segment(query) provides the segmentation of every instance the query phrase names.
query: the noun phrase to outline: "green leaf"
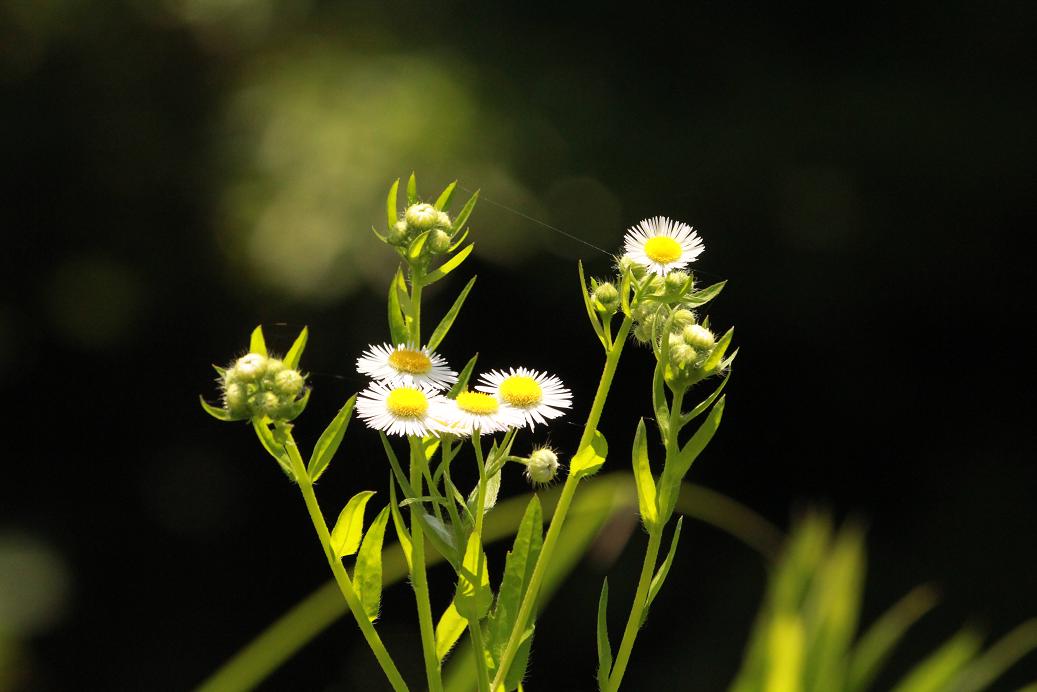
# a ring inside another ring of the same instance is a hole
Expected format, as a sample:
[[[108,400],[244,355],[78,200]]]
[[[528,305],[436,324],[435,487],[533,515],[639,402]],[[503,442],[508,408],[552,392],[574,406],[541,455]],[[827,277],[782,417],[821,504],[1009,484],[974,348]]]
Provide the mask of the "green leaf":
[[[530,580],[543,543],[543,515],[539,498],[533,494],[526,508],[517,530],[512,548],[507,554],[505,568],[494,609],[488,628],[488,645],[498,660],[500,651],[506,644]]]
[[[441,279],[450,272],[458,267],[471,253],[474,248],[474,243],[470,243],[437,268],[430,272],[422,278],[422,285],[427,286]]]
[[[456,398],[458,394],[466,388],[470,379],[478,357],[477,353],[465,365],[458,377],[457,381],[447,393],[447,397],[451,399]]]
[[[1021,624],[1005,635],[974,661],[955,681],[954,692],[978,692],[989,688],[1002,674],[1019,660],[1037,648],[1037,619],[1031,619]]]
[[[479,197],[480,191],[476,190],[461,209],[454,221],[452,227],[452,234],[455,234],[463,228],[474,208]]]
[[[445,338],[456,318],[466,298],[474,285],[477,277],[473,276],[466,286],[462,290],[452,306],[436,327],[428,341],[427,346],[430,350],[434,350]]]
[[[912,625],[935,605],[937,598],[934,590],[927,586],[920,586],[911,591],[880,617],[861,637],[851,653],[848,673],[847,692],[862,692],[868,688],[897,644]]]
[[[380,233],[373,225],[371,228],[373,234],[382,242],[388,244],[388,240],[387,236]]]
[[[593,329],[605,349],[609,348],[605,338],[603,328],[591,301],[590,293],[587,285],[581,259],[578,263],[578,271],[581,289],[581,293],[587,314]]]
[[[660,477],[658,500],[659,521],[665,523],[671,515],[680,489],[680,484],[697,457],[709,443],[720,424],[725,404],[725,398],[723,395],[717,402],[691,439],[686,444],[668,463]]]
[[[396,483],[391,472],[390,472],[389,483],[390,502],[389,505],[394,525],[397,535],[399,543],[409,570],[411,569],[412,541],[406,525],[403,519],[397,502],[396,489]]]
[[[683,305],[692,308],[700,306],[714,299],[723,289],[727,282],[722,281],[695,292],[682,301]]]
[[[390,188],[387,198],[387,227],[390,232],[398,219],[397,196],[399,183],[399,179],[396,179]]]
[[[452,254],[462,245],[469,234],[469,229],[464,229],[462,232],[457,234],[452,237],[452,243],[448,249],[447,254]]]
[[[436,653],[439,660],[443,661],[468,626],[468,621],[459,614],[453,602],[451,602],[441,617],[435,628]]]
[[[428,240],[432,231],[430,230],[423,232],[413,239],[410,243],[407,250],[407,258],[413,262],[417,260],[421,257],[424,247]]]
[[[640,419],[638,424],[633,445],[632,461],[638,496],[640,515],[646,527],[650,530],[656,525],[658,518],[658,510],[656,500],[656,487],[649,461],[647,446],[647,435],[644,420]]]
[[[271,431],[265,419],[252,418],[253,427],[262,445],[274,458],[289,477],[294,480],[295,477],[291,467],[290,460],[285,449],[286,440],[276,438],[274,431]]]
[[[511,665],[505,677],[504,685],[506,689],[511,690],[518,688],[524,677],[526,672],[533,637],[535,629],[535,624],[531,624],[524,632],[515,656]]]
[[[474,532],[468,538],[464,557],[458,571],[458,581],[454,601],[457,612],[473,626],[478,626],[478,622],[487,612],[491,604],[493,595],[489,583],[489,572],[485,554],[481,544],[481,536]]]
[[[354,554],[358,550],[363,532],[364,508],[375,492],[369,490],[359,492],[350,499],[342,510],[331,533],[331,546],[336,556],[340,558]]]
[[[671,545],[663,562],[654,576],[650,584],[649,591],[646,601],[645,608],[642,612],[642,625],[648,612],[648,609],[657,596],[667,577],[672,564],[682,528],[683,516],[679,516],[671,541]]]
[[[702,370],[706,372],[711,372],[719,368],[721,362],[733,338],[734,327],[731,327],[718,341],[709,357],[702,366]]]
[[[250,353],[256,353],[267,357],[268,355],[261,324],[252,331],[249,349]]]
[[[728,373],[714,392],[708,397],[697,405],[690,411],[681,417],[682,425],[685,425],[695,418],[702,414],[716,399],[722,392],[730,378],[730,373]]]
[[[398,269],[389,287],[388,304],[388,319],[392,345],[406,344],[408,340],[408,332],[406,322],[401,309],[400,294],[401,288],[406,293],[406,286],[401,268]]]
[[[353,580],[354,587],[369,619],[374,622],[379,613],[382,588],[382,549],[385,530],[389,516],[389,507],[385,506],[377,515],[365,534],[357,556]]]
[[[944,692],[949,689],[960,671],[971,661],[981,647],[981,640],[977,633],[969,629],[963,629],[910,671],[893,690],[893,692]]]
[[[607,576],[604,580],[599,599],[597,615],[597,642],[598,664],[597,677],[599,690],[606,692],[608,688],[608,679],[611,671],[613,659],[608,634],[606,617],[608,597],[608,583]]]
[[[449,205],[458,182],[455,180],[448,185],[438,197],[434,205],[437,210],[442,211]]]
[[[494,507],[497,501],[501,482],[501,470],[499,467],[496,472],[487,477],[484,497],[483,508],[484,513],[488,511]],[[478,486],[476,486],[469,495],[467,502],[470,511],[474,517],[476,510],[476,504],[478,497]],[[490,461],[488,458],[485,464],[490,465]]]
[[[570,465],[570,475],[580,478],[592,475],[600,469],[606,459],[608,451],[608,446],[604,436],[596,429],[589,444],[578,450],[571,460]]]
[[[202,407],[208,414],[217,419],[223,421],[227,421],[242,420],[240,419],[236,419],[231,415],[229,411],[221,407],[218,407],[208,403],[200,394],[199,396],[199,400]]]
[[[283,361],[286,368],[294,369],[298,369],[302,354],[306,346],[308,339],[308,327],[304,326],[300,333],[289,350]]]
[[[408,205],[415,205],[418,201],[418,196],[416,186],[416,177],[413,171],[408,180],[407,187],[407,195]]]
[[[311,481],[317,481],[329,465],[340,445],[352,416],[357,396],[355,393],[343,406],[321,435],[316,444],[308,464],[307,470]]]

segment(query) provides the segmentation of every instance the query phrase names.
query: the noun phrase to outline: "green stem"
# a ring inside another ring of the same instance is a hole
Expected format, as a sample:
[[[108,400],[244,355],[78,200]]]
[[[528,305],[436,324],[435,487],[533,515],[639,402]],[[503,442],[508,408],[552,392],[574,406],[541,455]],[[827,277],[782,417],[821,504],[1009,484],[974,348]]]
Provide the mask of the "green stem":
[[[619,650],[617,654],[609,681],[607,689],[613,691],[618,690],[627,666],[637,634],[640,628],[649,590],[654,573],[662,538],[662,528],[657,528],[651,533],[632,606],[628,618]]]
[[[469,632],[472,640],[473,652],[477,673],[478,688],[480,692],[489,692],[490,688],[489,683],[489,678],[485,654],[485,647],[482,635],[481,626],[478,621],[474,622],[469,621]]]
[[[561,495],[532,574],[529,586],[524,596],[494,679],[490,689],[496,691],[502,684],[505,676],[518,650],[522,635],[526,629],[528,620],[535,605],[543,579],[563,526],[580,478],[569,474],[564,484]],[[600,381],[579,445],[578,450],[589,444],[596,430],[625,344],[632,325],[632,318],[627,315],[621,325],[612,348],[608,352]]]
[[[422,511],[420,502],[415,502],[411,507],[411,523],[412,557],[411,580],[416,599],[422,644],[422,650],[430,692],[441,692],[443,688],[440,663],[436,653],[435,636],[426,571],[424,547],[424,534],[416,514]],[[416,438],[410,438],[411,448],[410,483],[419,498],[422,493],[422,472],[421,467],[423,452],[420,448],[421,441]]]
[[[312,522],[320,540],[332,572],[342,594],[360,629],[392,686],[398,692],[409,690],[407,686],[362,606],[342,562],[334,552],[331,546],[331,536],[313,489],[312,482],[298,453],[292,435],[288,433],[288,451],[292,466]]]
[[[416,268],[411,267],[411,305],[413,316],[413,320],[411,326],[411,337],[414,348],[421,348],[421,330],[420,323],[422,291],[421,276]]]

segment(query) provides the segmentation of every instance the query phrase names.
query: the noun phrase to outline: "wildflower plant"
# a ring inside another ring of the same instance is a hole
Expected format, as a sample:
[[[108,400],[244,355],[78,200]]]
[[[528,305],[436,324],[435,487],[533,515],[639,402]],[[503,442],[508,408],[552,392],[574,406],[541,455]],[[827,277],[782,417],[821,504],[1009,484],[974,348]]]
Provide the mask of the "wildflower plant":
[[[388,285],[388,335],[377,335],[356,361],[357,370],[371,381],[346,401],[305,460],[293,434],[294,421],[304,412],[310,391],[299,363],[309,335],[305,327],[283,359],[268,353],[261,326],[253,331],[248,352],[218,372],[222,398],[218,405],[201,401],[206,411],[222,421],[249,421],[264,449],[299,488],[340,593],[393,689],[409,689],[375,627],[381,602],[383,542],[388,523],[392,521],[413,587],[427,688],[443,690],[443,661],[466,632],[474,652],[475,683],[481,692],[518,689],[525,675],[536,627],[536,608],[551,561],[560,559],[560,536],[581,483],[605,466],[609,446],[598,426],[628,340],[638,341],[656,362],[646,401],[654,430],[639,420],[631,457],[641,520],[649,538],[635,594],[617,649],[613,650],[606,624],[608,580],[601,590],[597,621],[597,679],[600,690],[618,690],[650,606],[666,580],[678,545],[682,521],[669,530],[683,480],[718,428],[724,409],[724,388],[730,375],[732,330],[717,336],[701,310],[723,289],[723,282],[700,288],[689,266],[704,250],[703,240],[687,225],[658,216],[629,229],[611,277],[587,280],[579,264],[580,293],[604,357],[601,375],[577,446],[570,455],[545,446],[525,448],[530,431],[572,413],[572,393],[560,377],[526,362],[478,374],[474,355],[457,371],[436,351],[449,333],[476,281],[472,277],[431,331],[422,304],[423,290],[458,269],[473,250],[467,223],[479,196],[474,193],[453,217],[449,211],[456,186],[453,182],[432,202],[421,200],[413,174],[407,183],[405,209],[398,206],[399,180],[389,189],[384,230],[373,229],[376,238],[399,256],[400,265]],[[376,492],[364,488],[345,502],[333,526],[328,524],[313,487],[337,455],[353,413],[381,439],[389,474],[388,501],[368,523],[364,510]],[[485,517],[496,508],[508,464],[519,467],[534,488],[561,483],[557,504],[545,534],[540,496],[534,492],[513,532],[515,538],[502,575],[490,574],[485,549],[488,542]],[[432,546],[456,574],[456,590],[445,612],[433,613],[426,573]],[[474,487],[458,487],[451,472],[460,464],[473,464],[479,478]],[[711,378],[719,381],[705,397],[690,405],[696,386]],[[659,556],[668,533],[670,545],[661,561]]]

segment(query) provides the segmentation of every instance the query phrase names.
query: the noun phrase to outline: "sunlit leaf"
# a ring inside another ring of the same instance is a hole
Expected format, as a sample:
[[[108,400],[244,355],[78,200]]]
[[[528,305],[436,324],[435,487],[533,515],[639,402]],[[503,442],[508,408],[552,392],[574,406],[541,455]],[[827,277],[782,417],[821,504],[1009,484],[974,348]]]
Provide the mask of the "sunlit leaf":
[[[658,511],[656,501],[656,487],[649,461],[647,446],[647,435],[644,420],[640,419],[638,424],[633,445],[632,462],[638,495],[640,515],[646,527],[650,530],[656,525],[658,518]]]
[[[438,197],[434,205],[437,210],[442,211],[448,207],[450,203],[458,181],[455,180],[448,185]]]
[[[407,256],[412,262],[418,260],[421,256],[432,231],[428,230],[423,232],[413,239],[408,246],[407,252]]]
[[[1018,626],[995,643],[971,663],[955,680],[954,692],[979,692],[988,688],[1006,671],[1020,659],[1037,649],[1037,619],[1031,619]]]
[[[682,302],[685,306],[692,308],[700,306],[714,299],[723,289],[726,285],[727,281],[722,281],[694,292],[685,298]]]
[[[355,393],[343,406],[321,435],[316,444],[308,465],[308,473],[312,481],[317,481],[328,467],[339,447],[346,431],[353,412],[357,396]]]
[[[302,355],[307,343],[308,337],[308,327],[304,326],[300,333],[284,358],[283,363],[286,368],[294,369],[298,369]]]
[[[200,395],[199,400],[202,407],[208,414],[217,419],[223,421],[228,421],[241,420],[233,417],[229,411],[221,407],[210,404]]]
[[[607,623],[608,581],[606,576],[600,593],[597,614],[597,643],[598,665],[597,677],[599,690],[603,692],[608,691],[608,682],[613,660],[611,647],[608,636]]]
[[[982,643],[979,635],[971,629],[963,629],[917,665],[893,688],[893,692],[944,692],[952,687],[952,683],[959,674],[979,651]]]
[[[671,515],[678,495],[681,483],[694,461],[705,448],[714,435],[721,421],[725,403],[725,399],[722,395],[693,436],[685,445],[668,463],[660,477],[658,496],[659,520],[664,523]]]
[[[459,614],[453,602],[451,602],[441,617],[435,628],[436,654],[440,662],[444,659],[464,632],[469,622]]]
[[[268,426],[265,420],[258,418],[253,418],[252,423],[257,436],[263,446],[278,463],[282,469],[290,478],[295,479],[287,453],[285,449],[285,440],[280,440],[275,437],[275,433]]]
[[[455,234],[463,228],[474,208],[481,192],[477,189],[467,201],[453,221],[452,229],[452,234]]]
[[[671,544],[666,557],[651,581],[644,611],[642,612],[646,615],[649,607],[655,599],[667,578],[674,558],[682,527],[683,516],[679,516],[671,541]]]
[[[937,598],[934,590],[928,586],[920,586],[911,591],[880,617],[864,634],[853,649],[849,664],[847,687],[847,692],[863,692],[868,688],[895,647],[909,628],[923,615],[935,605]]]
[[[723,391],[727,384],[730,378],[730,372],[723,379],[713,393],[697,405],[690,411],[682,416],[682,424],[686,424],[706,411],[709,407]]]
[[[388,319],[391,337],[393,346],[408,343],[407,326],[402,311],[400,297],[400,286],[403,285],[405,291],[405,284],[403,278],[402,269],[398,269],[389,287],[388,304]]]
[[[583,268],[582,261],[578,261],[578,271],[581,288],[581,293],[588,318],[596,335],[604,348],[608,349],[608,344],[605,338],[603,328],[592,303]]]
[[[262,326],[258,325],[253,331],[250,338],[250,345],[249,349],[250,353],[256,353],[267,357],[268,354],[263,333]]]
[[[408,180],[407,187],[407,197],[408,205],[415,205],[418,201],[418,196],[416,186],[416,177],[413,171]]]
[[[396,483],[390,473],[389,482],[389,487],[390,501],[389,505],[394,525],[397,535],[399,543],[409,570],[411,569],[411,565],[412,543],[410,534],[399,510],[396,493]]]
[[[470,243],[437,268],[430,272],[422,278],[422,285],[427,286],[441,279],[456,268],[470,255],[474,248],[474,243]]]
[[[466,298],[474,285],[477,277],[473,276],[466,286],[462,290],[456,300],[437,326],[428,341],[427,345],[430,350],[434,350],[445,338],[454,322]]]
[[[379,613],[382,588],[382,549],[386,525],[389,517],[389,507],[385,506],[379,513],[371,524],[363,538],[357,557],[353,579],[354,587],[369,619],[374,621]]]
[[[358,550],[363,532],[364,508],[376,491],[365,490],[358,493],[351,498],[340,513],[331,535],[331,545],[337,557],[343,557],[354,554]]]
[[[470,379],[478,358],[478,353],[468,361],[460,373],[457,381],[450,389],[447,394],[448,398],[452,399],[456,398],[458,394],[466,389]]]
[[[504,646],[512,628],[541,549],[543,540],[543,521],[541,504],[537,496],[533,495],[526,508],[517,530],[512,548],[507,554],[505,567],[493,613],[489,621],[488,630],[488,646],[497,655]]]
[[[608,446],[604,436],[599,431],[595,431],[589,444],[578,450],[571,460],[570,465],[570,474],[578,478],[592,475],[598,471],[604,463],[608,452]]]
[[[474,626],[478,626],[477,622],[486,614],[491,604],[493,595],[489,583],[489,572],[485,554],[482,547],[480,534],[473,532],[468,539],[463,560],[458,571],[458,581],[454,601],[457,612]]]
[[[398,219],[397,195],[399,183],[399,179],[396,179],[391,186],[388,194],[386,206],[387,216],[387,227],[390,232],[393,228]]]

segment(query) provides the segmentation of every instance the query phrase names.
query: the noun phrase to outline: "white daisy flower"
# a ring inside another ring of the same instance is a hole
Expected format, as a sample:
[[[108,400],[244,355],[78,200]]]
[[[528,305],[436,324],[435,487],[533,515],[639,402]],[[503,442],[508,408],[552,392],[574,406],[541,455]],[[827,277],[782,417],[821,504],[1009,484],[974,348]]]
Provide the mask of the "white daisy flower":
[[[660,216],[644,220],[636,226],[629,229],[624,239],[625,256],[654,273],[663,276],[672,270],[682,269],[697,258],[704,249],[702,240],[694,229],[686,224]]]
[[[480,384],[475,387],[476,390],[491,394],[501,403],[503,409],[509,409],[520,414],[525,424],[532,428],[536,423],[547,424],[547,419],[553,419],[563,415],[562,409],[571,408],[571,393],[556,376],[521,367],[511,369],[506,373],[502,371],[494,371],[480,376]]]
[[[522,427],[525,421],[520,413],[503,404],[493,395],[480,392],[466,391],[459,392],[455,400],[448,400],[448,406],[445,413],[445,421],[448,431],[457,435],[464,436],[475,434],[491,434],[515,427]]]
[[[355,406],[358,416],[370,427],[394,435],[411,435],[421,437],[442,432],[445,409],[450,401],[429,386],[395,386],[380,382],[373,382],[358,395]]]
[[[438,390],[448,389],[457,379],[457,373],[449,369],[444,358],[425,348],[419,349],[404,345],[392,346],[385,344],[369,347],[357,361],[357,368],[359,372],[382,382],[396,385],[419,386],[425,385]]]

